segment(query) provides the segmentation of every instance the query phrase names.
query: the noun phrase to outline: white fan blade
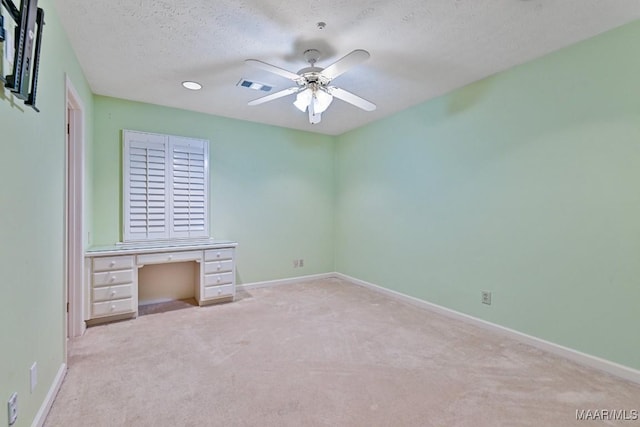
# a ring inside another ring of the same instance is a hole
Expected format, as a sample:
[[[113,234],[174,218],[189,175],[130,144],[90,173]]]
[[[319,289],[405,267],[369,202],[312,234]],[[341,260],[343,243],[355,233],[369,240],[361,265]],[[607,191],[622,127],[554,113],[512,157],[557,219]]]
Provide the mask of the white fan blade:
[[[302,89],[299,87],[290,87],[292,88],[285,89],[263,97],[248,102],[248,106],[253,106],[257,105],[273,100],[295,93]]]
[[[322,70],[321,74],[330,80],[331,80],[342,74],[351,68],[363,62],[368,59],[370,55],[367,51],[359,49],[360,50],[355,50],[345,56],[326,68]]]
[[[258,60],[252,59],[246,59],[245,63],[264,70],[281,76],[294,81],[299,81],[303,78],[297,74],[281,68]]]
[[[350,92],[340,88],[336,87],[329,87],[328,89],[330,94],[337,98],[349,103],[366,111],[373,111],[376,109],[376,105]]]

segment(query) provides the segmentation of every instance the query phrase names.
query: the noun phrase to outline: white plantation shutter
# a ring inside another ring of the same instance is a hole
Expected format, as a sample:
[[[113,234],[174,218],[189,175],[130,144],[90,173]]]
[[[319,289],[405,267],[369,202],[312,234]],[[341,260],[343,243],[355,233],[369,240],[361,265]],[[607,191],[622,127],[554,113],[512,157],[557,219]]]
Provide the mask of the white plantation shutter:
[[[161,240],[208,237],[208,141],[124,130],[123,135],[124,146],[123,153],[123,220],[124,226],[123,241]]]
[[[208,167],[208,141],[177,137],[170,137],[171,165],[171,180],[170,193],[172,198],[171,227],[172,236],[178,238],[208,237],[207,203],[208,185],[207,173]]]
[[[167,136],[127,131],[124,132],[123,169],[124,177],[123,181],[124,187],[124,241],[138,240],[159,239],[168,238],[168,221],[169,211],[166,202],[167,163],[166,158],[168,149]]]

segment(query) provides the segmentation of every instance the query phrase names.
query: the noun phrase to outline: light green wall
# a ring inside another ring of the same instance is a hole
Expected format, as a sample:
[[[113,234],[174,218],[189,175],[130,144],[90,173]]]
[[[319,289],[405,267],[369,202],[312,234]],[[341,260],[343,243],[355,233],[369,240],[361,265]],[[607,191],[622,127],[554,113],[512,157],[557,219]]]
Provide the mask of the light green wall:
[[[0,289],[0,424],[7,425],[7,401],[13,391],[18,391],[19,418],[16,426],[30,425],[64,359],[64,323],[63,313],[65,289],[63,274],[63,240],[65,133],[65,72],[83,99],[86,115],[87,135],[91,136],[92,110],[91,93],[50,0],[40,0],[38,5],[45,10],[46,24],[44,28],[37,102],[41,112],[37,113],[12,96],[9,91],[0,89],[0,183],[0,269],[2,276]],[[38,363],[38,385],[32,395],[29,390],[29,368],[34,361]]]
[[[640,21],[502,73],[336,138],[336,228],[335,251],[337,271],[640,370],[640,341],[637,337],[640,320],[640,189]],[[480,304],[480,290],[493,291],[493,305]]]
[[[121,239],[121,129],[129,129],[210,139],[210,191],[211,233],[214,238],[235,240],[239,243],[237,268],[239,283],[246,283],[333,271],[333,146],[331,137],[164,107],[99,96],[94,96],[95,128],[93,198],[93,244],[113,244]],[[293,269],[293,259],[305,259],[304,268]]]

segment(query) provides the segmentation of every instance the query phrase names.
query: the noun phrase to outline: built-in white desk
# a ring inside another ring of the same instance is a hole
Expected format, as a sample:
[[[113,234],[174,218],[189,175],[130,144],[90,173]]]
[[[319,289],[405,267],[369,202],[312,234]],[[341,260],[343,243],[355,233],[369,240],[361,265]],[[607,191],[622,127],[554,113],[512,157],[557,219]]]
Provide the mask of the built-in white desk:
[[[212,240],[205,243],[191,244],[161,244],[155,245],[147,244],[138,246],[118,244],[111,246],[93,247],[85,252],[85,281],[88,285],[88,298],[85,318],[90,324],[138,316],[138,269],[145,265],[195,261],[200,265],[199,281],[195,285],[195,298],[199,305],[229,301],[235,298],[235,249],[238,243],[231,241],[218,241]]]

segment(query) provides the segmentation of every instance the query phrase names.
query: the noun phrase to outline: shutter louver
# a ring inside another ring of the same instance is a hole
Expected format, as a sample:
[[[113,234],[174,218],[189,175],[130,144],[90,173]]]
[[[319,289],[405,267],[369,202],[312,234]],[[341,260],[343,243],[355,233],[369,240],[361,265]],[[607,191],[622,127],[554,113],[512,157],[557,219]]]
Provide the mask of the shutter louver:
[[[125,172],[125,194],[125,231],[124,240],[143,240],[168,238],[168,211],[166,203],[167,160],[167,143],[166,138],[160,135],[156,135],[127,132],[124,137],[130,142],[125,150],[124,168]]]
[[[185,238],[204,237],[208,236],[208,221],[206,213],[207,193],[207,173],[208,151],[206,145],[206,141],[183,138],[172,138],[170,143],[171,147],[172,176],[171,191],[173,203],[172,216],[172,228],[171,233],[174,237]]]

